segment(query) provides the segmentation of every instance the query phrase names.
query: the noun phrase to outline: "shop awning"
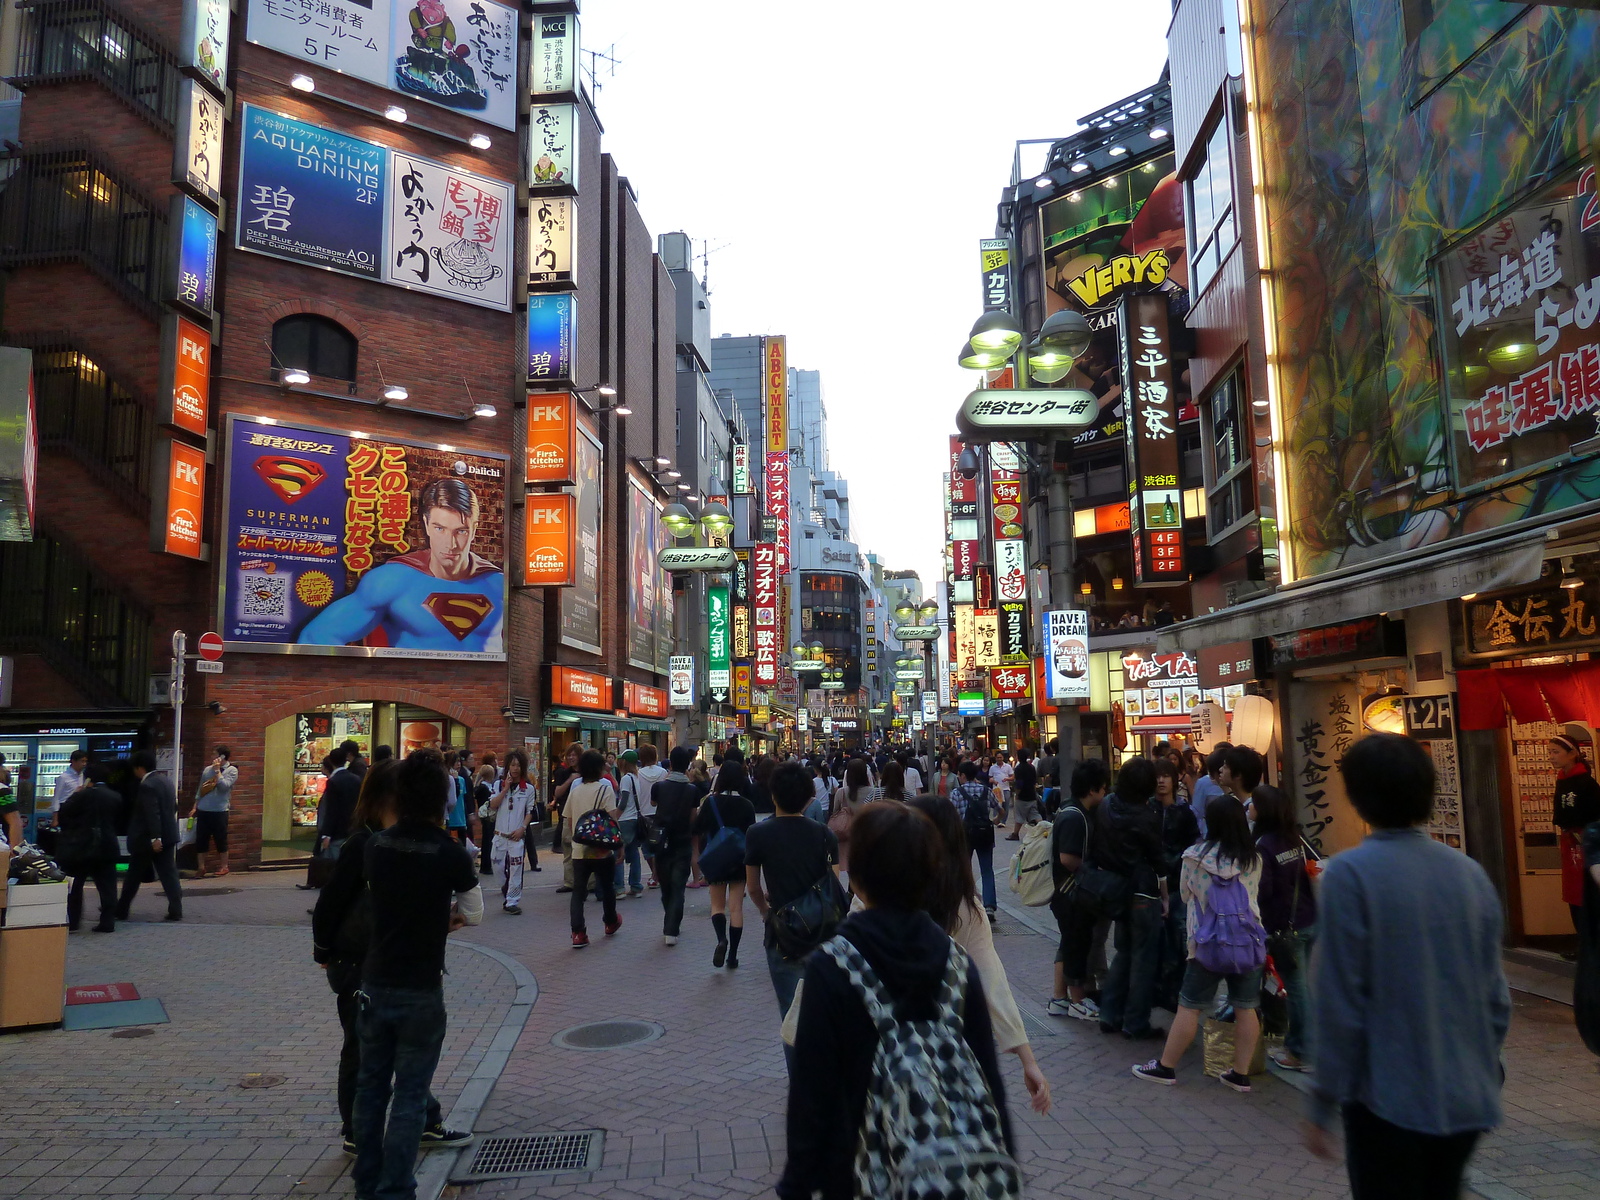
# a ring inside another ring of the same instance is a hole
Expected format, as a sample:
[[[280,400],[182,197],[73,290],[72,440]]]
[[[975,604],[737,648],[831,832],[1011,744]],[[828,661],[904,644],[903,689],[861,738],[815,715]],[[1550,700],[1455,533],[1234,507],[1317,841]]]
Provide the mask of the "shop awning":
[[[1201,615],[1160,631],[1156,639],[1159,652],[1187,650],[1286,633],[1439,602],[1536,581],[1540,576],[1546,542],[1543,532],[1527,533],[1450,547],[1433,554],[1418,554],[1372,566],[1352,567],[1216,613]]]
[[[1136,732],[1169,731],[1188,731],[1191,727],[1191,718],[1186,714],[1181,716],[1161,715],[1140,718],[1132,724],[1131,729]]]
[[[632,726],[638,731],[651,732],[672,732],[672,726],[666,722],[648,718],[636,717],[632,719]]]
[[[584,729],[606,731],[626,731],[634,728],[635,724],[630,720],[602,714],[591,713],[559,708],[546,710],[541,723],[546,727],[576,727]]]

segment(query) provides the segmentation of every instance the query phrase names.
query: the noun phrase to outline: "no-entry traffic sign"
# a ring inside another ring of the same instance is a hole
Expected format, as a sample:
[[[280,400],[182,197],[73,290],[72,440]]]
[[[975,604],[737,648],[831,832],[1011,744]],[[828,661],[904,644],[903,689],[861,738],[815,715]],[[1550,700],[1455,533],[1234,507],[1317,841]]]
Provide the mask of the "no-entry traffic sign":
[[[216,661],[222,658],[224,651],[223,639],[217,632],[207,632],[198,639],[197,648],[199,656],[203,659],[209,661]]]

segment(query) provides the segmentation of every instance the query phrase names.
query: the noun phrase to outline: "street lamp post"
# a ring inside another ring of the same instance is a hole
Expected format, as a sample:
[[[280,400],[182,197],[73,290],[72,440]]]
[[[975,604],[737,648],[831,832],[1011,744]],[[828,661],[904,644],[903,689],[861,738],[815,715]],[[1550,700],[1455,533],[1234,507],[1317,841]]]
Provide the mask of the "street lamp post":
[[[732,549],[723,544],[733,521],[727,507],[718,501],[708,501],[701,505],[699,518],[695,517],[684,504],[677,502],[666,505],[660,518],[673,540],[673,545],[663,548],[658,555],[658,566],[671,574],[707,574],[713,583],[726,580],[726,573],[736,568],[737,560]],[[708,659],[706,694],[720,706],[726,699],[731,680],[724,678],[719,681],[712,677],[712,669]],[[700,541],[694,538],[697,528],[701,535]],[[722,674],[728,674],[728,668],[721,668]],[[719,689],[722,694],[720,699],[715,696]]]
[[[938,603],[930,598],[917,607],[912,604],[909,591],[903,594],[891,613],[897,622],[896,637],[904,644],[921,643],[921,657],[916,660],[922,667],[922,686],[917,697],[917,704],[921,703],[920,691],[927,688],[930,682],[937,684],[932,672],[937,669],[933,650],[940,632],[937,623]],[[925,725],[923,733],[925,746],[931,750],[933,734]]]

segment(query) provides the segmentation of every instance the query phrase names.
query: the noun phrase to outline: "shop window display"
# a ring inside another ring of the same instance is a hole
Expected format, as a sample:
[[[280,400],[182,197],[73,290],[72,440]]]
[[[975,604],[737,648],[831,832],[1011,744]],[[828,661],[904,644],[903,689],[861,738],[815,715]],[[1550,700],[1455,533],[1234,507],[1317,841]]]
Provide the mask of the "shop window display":
[[[292,826],[314,828],[326,779],[320,766],[327,755],[346,740],[355,740],[364,757],[371,758],[372,704],[331,706],[317,711],[297,714],[295,720],[295,766],[290,817]]]

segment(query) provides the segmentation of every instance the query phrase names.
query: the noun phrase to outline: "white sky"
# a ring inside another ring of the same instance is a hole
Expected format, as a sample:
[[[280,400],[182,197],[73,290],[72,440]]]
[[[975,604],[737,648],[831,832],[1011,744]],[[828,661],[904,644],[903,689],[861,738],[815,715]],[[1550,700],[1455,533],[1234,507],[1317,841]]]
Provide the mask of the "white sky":
[[[597,109],[606,130],[603,145],[635,187],[652,234],[680,230],[714,249],[708,262],[713,334],[788,334],[791,366],[822,371],[831,466],[849,479],[854,539],[893,569],[915,568],[926,584],[939,577],[943,534],[939,484],[955,412],[978,377],[956,366],[957,351],[981,308],[977,240],[994,235],[995,206],[1010,175],[1015,140],[1065,136],[1080,116],[1156,81],[1164,61],[1171,0],[990,0],[969,6],[899,3],[804,5],[757,0],[588,0],[581,15],[584,49],[615,52],[615,76],[599,63]]]

